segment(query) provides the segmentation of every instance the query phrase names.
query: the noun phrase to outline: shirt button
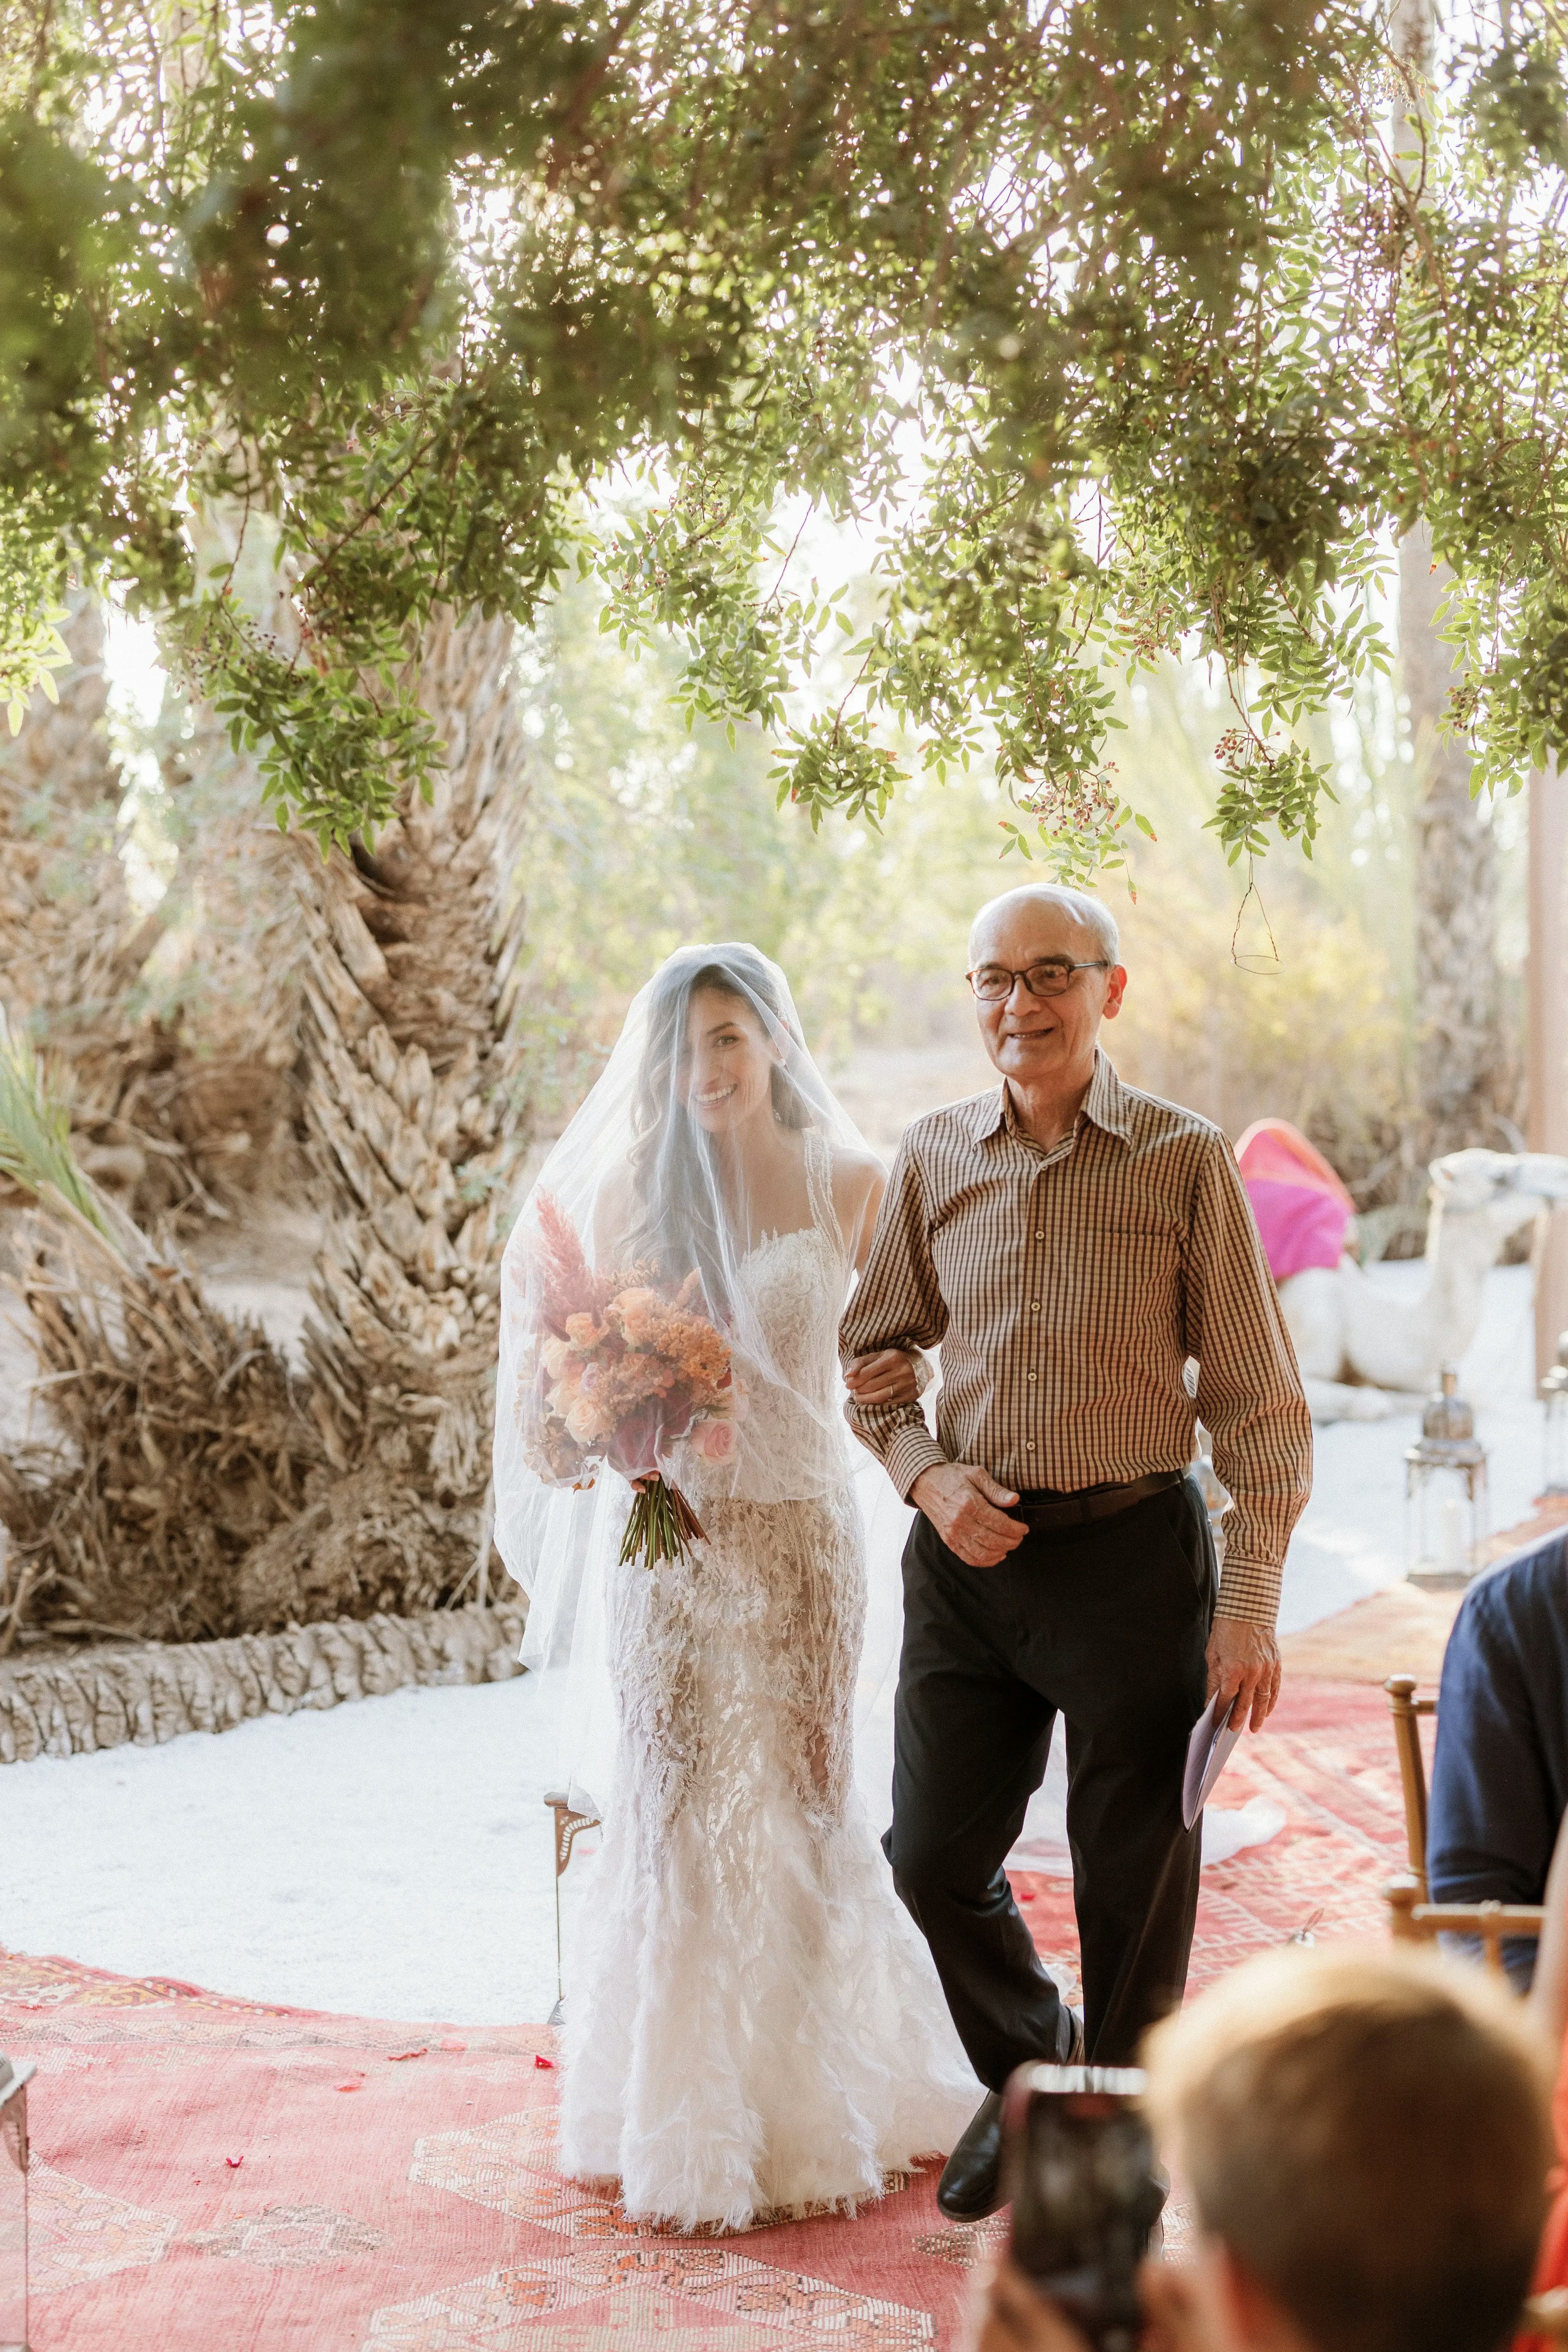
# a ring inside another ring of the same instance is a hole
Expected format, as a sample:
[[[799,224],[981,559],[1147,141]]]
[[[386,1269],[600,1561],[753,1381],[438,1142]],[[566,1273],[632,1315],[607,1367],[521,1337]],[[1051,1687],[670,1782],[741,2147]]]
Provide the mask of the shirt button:
[[[1036,1441],[1026,1441],[1026,1450],[1032,1451],[1036,1450]]]
[[[1029,1370],[1026,1377],[1029,1382],[1034,1382],[1037,1379],[1037,1375],[1034,1370]]]
[[[1039,1302],[1033,1301],[1029,1303],[1029,1312],[1039,1312]]]
[[[1036,1239],[1044,1238],[1044,1234],[1043,1229],[1036,1229],[1034,1235]]]

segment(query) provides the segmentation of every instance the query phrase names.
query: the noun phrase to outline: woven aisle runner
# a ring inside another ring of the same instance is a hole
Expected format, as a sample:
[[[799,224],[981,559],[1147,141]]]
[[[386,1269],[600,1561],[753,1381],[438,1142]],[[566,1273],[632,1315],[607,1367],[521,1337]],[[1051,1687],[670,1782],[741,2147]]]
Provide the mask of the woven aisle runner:
[[[613,2202],[563,2179],[553,2168],[554,2044],[544,2028],[446,2029],[323,2016],[224,2000],[171,1981],[116,1979],[66,1962],[0,1957],[0,2048],[39,2061],[33,2094],[34,2352],[589,2352],[657,2343],[662,2352],[894,2352],[957,2343],[969,2270],[1003,2225],[953,2228],[935,2210],[935,2168],[919,2171],[852,2219],[832,2213],[721,2238],[679,2238],[628,2225]],[[1399,1797],[1384,1698],[1374,1688],[1298,1683],[1267,1732],[1244,1742],[1223,1783],[1226,1803],[1265,1793],[1285,1807],[1288,1826],[1272,1843],[1205,1873],[1193,1977],[1201,1985],[1249,1951],[1310,1928],[1318,1937],[1382,1932],[1377,1890],[1402,1857]],[[1056,1960],[1076,1961],[1069,1892],[1055,1881],[1020,1878],[1040,1948]]]

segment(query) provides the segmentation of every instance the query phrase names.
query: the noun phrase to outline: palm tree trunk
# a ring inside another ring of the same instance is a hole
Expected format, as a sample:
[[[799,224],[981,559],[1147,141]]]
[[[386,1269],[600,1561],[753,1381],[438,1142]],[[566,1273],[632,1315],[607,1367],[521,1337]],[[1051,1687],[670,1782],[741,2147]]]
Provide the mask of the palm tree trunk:
[[[95,599],[79,594],[62,633],[75,659],[58,678],[58,704],[37,692],[16,740],[0,746],[0,966],[5,1003],[12,1024],[46,1048],[68,1089],[82,1164],[144,1212],[167,1188],[126,1108],[150,1055],[143,1024],[128,1011],[127,994],[158,933],[156,922],[138,922],[129,899],[116,840],[122,782],[108,735],[103,615]]]
[[[165,931],[159,974],[174,1054],[162,1083],[163,1116],[205,1190],[233,1205],[258,1193],[298,1198],[306,1174],[294,1134],[303,1004],[304,923],[297,885],[297,852],[262,804],[259,775],[253,758],[232,751],[225,727],[210,709],[198,706],[192,730],[163,746],[159,761],[180,840],[179,863],[161,911]]]
[[[306,1384],[298,1383],[259,1331],[213,1313],[184,1270],[152,1265],[105,1277],[36,1251],[21,1274],[45,1371],[59,1377],[58,1444],[0,1463],[0,1513],[13,1532],[8,1578],[0,1590],[0,1643],[25,1626],[84,1634],[118,1628],[177,1639],[390,1610],[405,1615],[463,1596],[489,1555],[488,1479],[502,1200],[517,1152],[519,1053],[515,1021],[521,910],[511,896],[527,749],[510,676],[511,625],[438,618],[426,633],[419,685],[448,753],[428,805],[413,797],[374,846],[322,863],[313,846],[296,845],[310,1071],[306,1104],[310,1157],[330,1223],[315,1268]]]
[[[302,935],[291,850],[262,811],[255,762],[231,753],[224,729],[208,711],[161,760],[182,842],[174,882],[153,915],[137,920],[116,845],[122,780],[107,734],[103,614],[91,599],[79,598],[64,633],[77,661],[60,678],[58,707],[38,692],[15,743],[0,750],[0,970],[12,1022],[43,1048],[70,1092],[77,1156],[139,1219],[299,1181],[290,1132],[300,1024]]]
[[[376,843],[326,860],[303,848],[308,1147],[330,1222],[311,1281],[315,1312],[306,1340],[318,1426],[338,1475],[310,1512],[260,1547],[247,1566],[247,1622],[265,1624],[384,1607],[407,1613],[451,1600],[489,1555],[487,1507],[502,1189],[516,1157],[518,1055],[514,1025],[521,910],[509,906],[527,751],[510,668],[514,634],[509,621],[437,617],[427,628],[417,667],[420,696],[447,747],[429,804],[411,794]]]
[[[1496,1140],[1496,1114],[1511,1107],[1517,1076],[1503,1033],[1496,950],[1499,868],[1489,809],[1470,795],[1471,760],[1461,741],[1438,733],[1456,672],[1452,651],[1438,634],[1437,610],[1452,576],[1445,565],[1433,566],[1430,534],[1423,523],[1407,533],[1400,546],[1400,646],[1414,753],[1422,784],[1416,811],[1415,967],[1417,1082],[1422,1129],[1415,1144],[1417,1167],[1446,1151]]]
[[[1470,794],[1471,760],[1459,740],[1438,732],[1457,675],[1453,652],[1439,635],[1439,611],[1453,576],[1447,564],[1434,564],[1430,531],[1423,521],[1400,541],[1399,660],[1420,787],[1416,816],[1415,961],[1418,1129],[1412,1139],[1413,1174],[1443,1152],[1495,1139],[1497,1111],[1513,1108],[1519,1076],[1504,1039],[1496,950],[1499,873],[1489,811]],[[1437,0],[1395,0],[1389,24],[1390,45],[1412,73],[1412,95],[1397,106],[1390,143],[1413,181],[1427,92],[1436,76]]]

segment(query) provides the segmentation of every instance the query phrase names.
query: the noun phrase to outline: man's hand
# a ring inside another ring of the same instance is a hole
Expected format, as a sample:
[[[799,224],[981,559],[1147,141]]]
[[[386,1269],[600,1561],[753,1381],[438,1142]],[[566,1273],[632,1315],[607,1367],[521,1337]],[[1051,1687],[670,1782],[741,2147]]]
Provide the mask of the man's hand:
[[[985,2290],[978,2311],[973,2352],[1089,2352],[1086,2337],[1007,2255],[1004,2255]]]
[[[1248,1622],[1216,1615],[1206,1651],[1208,1696],[1240,1696],[1234,1719],[1238,1727],[1246,1727],[1250,1706],[1250,1729],[1258,1731],[1277,1703],[1280,1685],[1281,1660],[1273,1632]]]
[[[854,1358],[843,1372],[846,1385],[856,1402],[866,1405],[895,1404],[916,1402],[919,1392],[915,1367],[909,1354],[901,1349],[890,1349]]]
[[[931,1521],[944,1543],[963,1561],[977,1568],[997,1565],[1016,1549],[1027,1532],[1022,1521],[1005,1516],[1006,1507],[1018,1502],[1018,1494],[1002,1486],[976,1465],[946,1462],[920,1473],[910,1491],[910,1499]]]
[[[971,2327],[972,2352],[1088,2352],[1086,2337],[1046,2294],[1005,2252],[977,2303]],[[1215,2352],[1216,2337],[1196,2289],[1196,2275],[1190,2267],[1152,2257],[1141,2264],[1137,2284],[1145,2319],[1144,2352]]]

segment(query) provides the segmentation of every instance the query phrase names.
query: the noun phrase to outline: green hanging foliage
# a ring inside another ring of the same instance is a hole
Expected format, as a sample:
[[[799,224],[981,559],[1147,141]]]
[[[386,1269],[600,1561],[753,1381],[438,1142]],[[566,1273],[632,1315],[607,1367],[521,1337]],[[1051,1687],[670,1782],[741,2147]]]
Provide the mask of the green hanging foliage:
[[[1227,856],[1311,835],[1325,779],[1292,730],[1389,654],[1378,622],[1394,533],[1422,515],[1459,581],[1448,620],[1464,661],[1451,720],[1473,740],[1476,784],[1509,790],[1568,739],[1568,88],[1559,0],[1516,0],[1507,34],[1456,56],[1442,95],[1414,89],[1373,15],[1345,0],[853,0],[832,9],[675,0],[223,0],[201,13],[119,0],[0,0],[0,699],[23,696],[49,661],[48,614],[67,575],[84,573],[157,619],[167,656],[257,754],[278,817],[338,841],[378,821],[440,753],[401,680],[413,636],[438,603],[531,619],[573,570],[601,581],[606,625],[631,645],[674,633],[689,716],[771,730],[781,800],[880,824],[906,779],[900,745],[941,777],[987,758],[1018,804],[1015,844],[1079,877],[1116,864],[1134,817],[1109,757],[1114,679],[1184,644],[1217,666],[1235,708],[1216,749],[1215,829]],[[879,535],[877,612],[853,623],[797,550],[812,510]],[[219,509],[273,552],[277,595],[247,596],[238,559],[203,569],[189,517]]]

